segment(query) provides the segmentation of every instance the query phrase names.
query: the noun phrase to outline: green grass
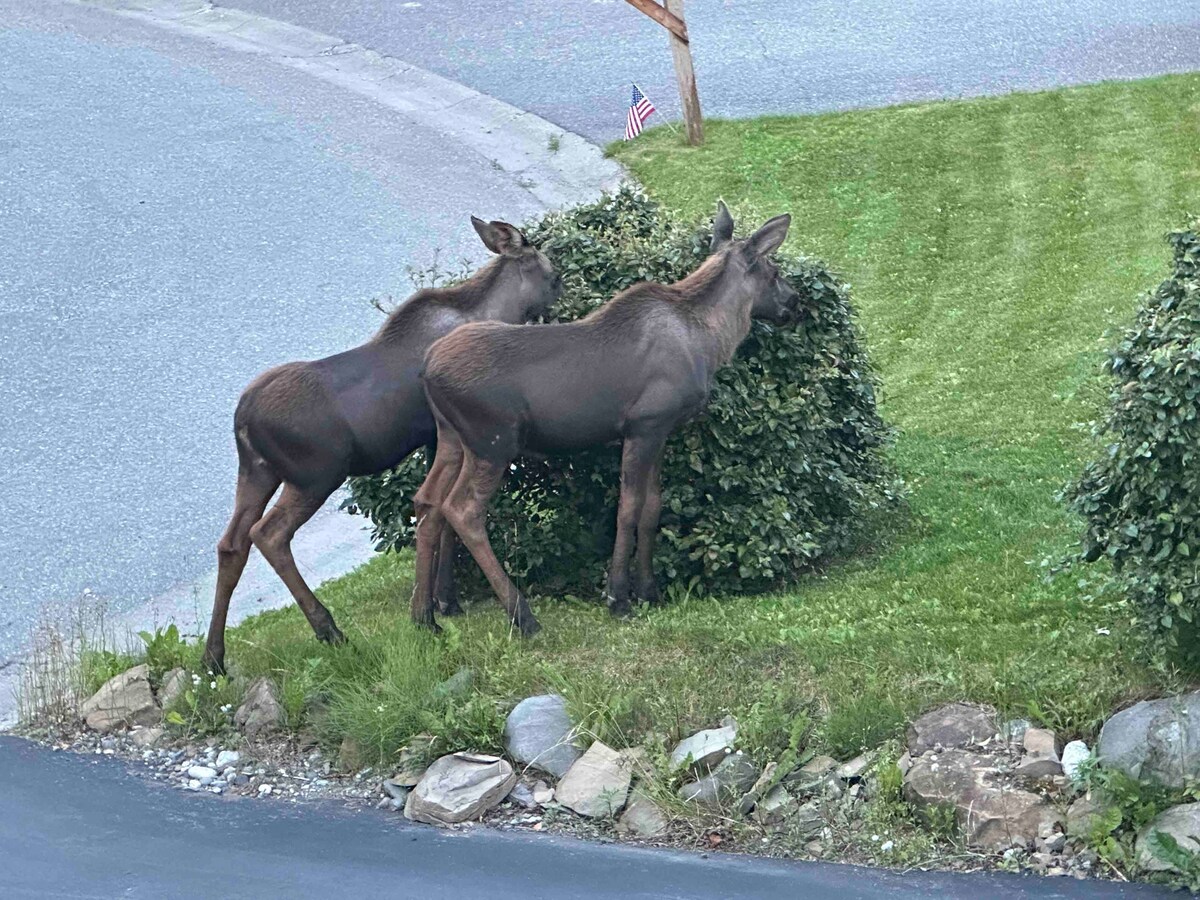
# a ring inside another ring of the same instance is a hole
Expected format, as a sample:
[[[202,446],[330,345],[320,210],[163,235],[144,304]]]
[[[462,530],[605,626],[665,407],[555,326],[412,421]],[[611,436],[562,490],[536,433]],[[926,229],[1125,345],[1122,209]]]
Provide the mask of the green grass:
[[[1185,674],[1150,670],[1137,661],[1139,639],[1118,599],[1099,594],[1083,572],[1047,580],[1038,562],[1067,552],[1079,528],[1054,499],[1087,450],[1082,423],[1098,409],[1096,366],[1104,330],[1129,318],[1138,295],[1163,276],[1168,255],[1161,236],[1200,204],[1200,76],[1179,76],[992,99],[742,122],[708,122],[705,148],[683,148],[676,134],[658,129],[615,151],[654,196],[691,215],[710,214],[718,195],[744,210],[794,213],[789,248],[826,259],[850,279],[870,351],[882,376],[885,414],[899,429],[897,459],[912,489],[913,525],[878,553],[772,596],[684,601],[619,625],[592,603],[543,599],[535,605],[546,629],[531,642],[510,639],[497,606],[481,606],[440,640],[412,631],[405,618],[412,577],[407,557],[384,557],[321,591],[353,642],[346,650],[317,646],[295,609],[259,616],[233,633],[229,659],[245,673],[274,670],[293,693],[326,697],[320,719],[330,741],[345,735],[386,755],[416,730],[440,730],[480,745],[495,741],[497,722],[480,703],[504,703],[546,686],[564,691],[597,733],[616,741],[637,742],[649,734],[668,739],[734,712],[760,757],[783,749],[790,721],[807,714],[816,722],[811,743],[843,756],[896,735],[908,717],[939,701],[960,698],[989,702],[1056,727],[1067,736],[1090,735],[1114,706],[1131,697],[1182,685]],[[457,706],[437,699],[435,684],[463,665],[475,671],[477,708],[455,719]]]

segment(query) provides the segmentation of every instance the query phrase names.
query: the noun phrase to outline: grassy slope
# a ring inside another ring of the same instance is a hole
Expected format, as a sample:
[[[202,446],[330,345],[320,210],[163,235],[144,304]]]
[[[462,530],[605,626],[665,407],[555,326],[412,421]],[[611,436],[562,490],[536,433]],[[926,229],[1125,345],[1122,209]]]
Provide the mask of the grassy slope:
[[[229,648],[246,672],[272,668],[294,681],[307,658],[328,686],[370,684],[333,704],[345,713],[337,727],[383,749],[403,739],[426,679],[391,689],[411,650],[444,676],[463,660],[475,661],[485,693],[507,698],[548,683],[564,690],[582,707],[609,713],[595,718],[635,739],[649,726],[666,733],[713,722],[726,709],[740,714],[764,748],[781,739],[788,711],[808,701],[820,709],[820,743],[843,754],[890,735],[910,714],[942,698],[968,697],[1034,716],[1071,733],[1088,733],[1116,702],[1172,680],[1133,663],[1133,638],[1118,607],[1097,599],[1073,576],[1046,583],[1035,563],[1068,547],[1075,527],[1053,498],[1075,469],[1085,443],[1077,423],[1090,417],[1098,399],[1093,374],[1103,330],[1128,318],[1138,293],[1156,283],[1166,268],[1162,234],[1200,204],[1200,76],[1181,76],[1001,98],[806,117],[707,123],[708,145],[684,149],[675,134],[658,129],[616,152],[658,198],[693,215],[708,214],[716,196],[765,212],[793,211],[791,248],[825,258],[849,277],[883,385],[887,416],[902,429],[897,454],[912,486],[917,525],[881,556],[803,583],[784,596],[684,602],[621,626],[584,604],[538,603],[546,631],[529,645],[508,642],[498,610],[479,608],[449,643],[434,652],[402,622],[410,575],[405,558],[381,559],[324,592],[356,646],[348,657],[313,645],[296,611],[270,614],[241,629]]]

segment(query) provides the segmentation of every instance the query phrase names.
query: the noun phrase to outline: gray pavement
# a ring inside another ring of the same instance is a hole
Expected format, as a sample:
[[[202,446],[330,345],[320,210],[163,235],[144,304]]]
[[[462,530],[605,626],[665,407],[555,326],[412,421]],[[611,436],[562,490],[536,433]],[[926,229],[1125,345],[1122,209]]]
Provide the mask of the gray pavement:
[[[1200,68],[1200,5],[1190,0],[906,0],[884,3],[863,0],[688,0],[686,12],[705,115],[727,117],[819,111],[929,99],[994,94],[1110,79],[1125,79]],[[668,118],[678,118],[678,97],[664,31],[621,0],[310,0],[223,0],[229,5],[325,31],[410,61],[518,105],[600,143],[621,137],[630,81],[636,81]]]
[[[951,900],[1061,898],[1152,898],[1172,895],[1162,888],[995,874],[899,873],[830,864],[781,863],[726,854],[706,856],[489,831],[451,832],[409,824],[394,813],[354,812],[331,805],[299,805],[267,801],[230,801],[163,788],[132,775],[115,759],[58,753],[17,739],[0,737],[0,896],[7,898],[269,898],[387,897],[457,900],[595,900],[618,897],[634,900],[725,900],[729,898],[839,900]]]
[[[44,611],[84,596],[119,617],[152,597],[170,596],[163,617],[189,606],[203,615],[215,541],[231,508],[235,461],[230,431],[236,397],[253,374],[275,363],[331,353],[365,339],[382,320],[369,299],[410,293],[407,266],[487,256],[467,221],[471,213],[520,221],[545,207],[529,172],[509,172],[479,148],[448,133],[456,114],[409,115],[356,86],[354,71],[298,72],[256,49],[246,53],[72,3],[0,1],[0,275],[0,345],[5,349],[0,405],[0,670]],[[320,567],[303,544],[296,555],[313,580],[347,569],[371,550],[361,520],[329,515],[308,530],[328,557]],[[235,613],[255,610],[254,599],[283,594],[260,561],[250,587],[235,599]],[[518,142],[530,125],[499,121],[488,139]]]

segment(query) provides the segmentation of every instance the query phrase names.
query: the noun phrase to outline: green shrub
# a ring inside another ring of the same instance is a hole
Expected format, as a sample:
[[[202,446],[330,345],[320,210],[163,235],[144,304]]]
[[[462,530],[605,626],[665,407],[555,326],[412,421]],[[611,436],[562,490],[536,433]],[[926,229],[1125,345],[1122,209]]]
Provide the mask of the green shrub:
[[[803,316],[799,327],[781,330],[756,322],[733,363],[719,372],[707,413],[674,434],[667,448],[663,475],[664,507],[657,559],[660,574],[679,589],[704,593],[759,591],[783,583],[819,563],[853,549],[876,514],[896,505],[899,484],[885,452],[891,433],[877,413],[873,374],[855,333],[847,288],[819,262],[796,257],[780,260],[801,297]],[[614,533],[619,480],[619,447],[604,447],[562,458],[520,461],[492,506],[488,528],[496,551],[510,572],[536,593],[593,592],[601,584]],[[675,282],[696,268],[706,256],[712,228],[681,221],[635,190],[625,188],[597,202],[546,216],[526,230],[564,276],[564,294],[553,311],[558,321],[576,320],[639,281]],[[351,480],[350,508],[370,516],[380,547],[400,547],[411,539],[412,498],[425,472],[426,460],[416,455],[388,474]]]
[[[1123,331],[1107,355],[1104,370],[1111,380],[1107,417],[1093,428],[1099,451],[1066,493],[1072,507],[1087,519],[1081,557],[1090,562],[1105,557],[1111,561],[1118,583],[1147,625],[1164,639],[1166,648],[1195,663],[1200,656],[1195,641],[1200,602],[1200,339],[1200,226],[1199,221],[1189,229],[1174,232],[1167,237],[1174,254],[1171,275],[1143,299],[1133,326]]]

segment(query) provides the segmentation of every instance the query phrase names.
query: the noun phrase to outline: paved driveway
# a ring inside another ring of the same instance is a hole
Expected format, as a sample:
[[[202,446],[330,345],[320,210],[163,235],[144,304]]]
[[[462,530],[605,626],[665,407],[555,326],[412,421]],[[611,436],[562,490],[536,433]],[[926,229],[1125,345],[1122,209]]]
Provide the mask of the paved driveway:
[[[429,263],[440,248],[444,261],[487,256],[467,221],[470,213],[519,221],[543,208],[529,189],[486,157],[354,93],[272,62],[70,3],[0,0],[0,346],[4,348],[0,399],[0,669],[44,610],[87,594],[121,612],[174,588],[176,607],[198,612],[210,602],[207,585],[194,583],[214,567],[214,546],[231,508],[236,464],[231,435],[232,411],[241,388],[258,370],[283,361],[327,354],[365,339],[382,321],[369,299],[411,292],[406,267]],[[337,514],[311,526],[296,556],[311,573],[317,544],[342,554],[317,572],[341,571],[371,551],[361,520]],[[261,577],[235,600],[235,612],[254,609],[253,598],[281,592],[275,579]]]

